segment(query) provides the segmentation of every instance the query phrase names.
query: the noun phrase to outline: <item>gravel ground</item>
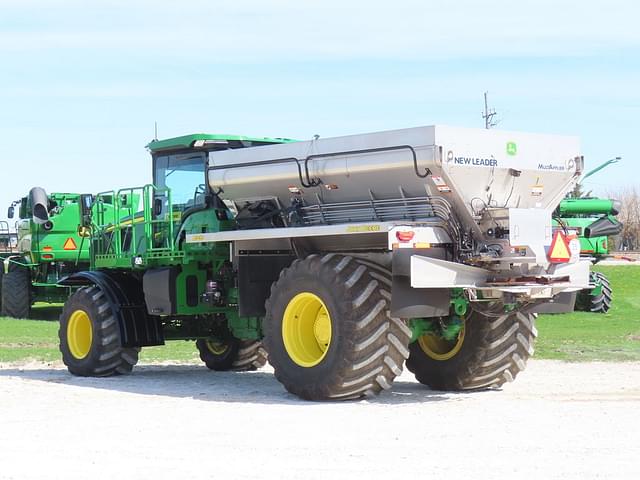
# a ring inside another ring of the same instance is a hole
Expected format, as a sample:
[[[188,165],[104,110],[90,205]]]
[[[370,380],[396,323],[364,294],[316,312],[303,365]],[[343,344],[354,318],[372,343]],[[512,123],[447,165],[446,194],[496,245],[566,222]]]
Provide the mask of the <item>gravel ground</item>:
[[[0,366],[0,479],[140,479],[189,478],[235,479],[250,478],[277,479],[403,478],[490,479],[502,478],[561,479],[640,479],[640,363],[566,363],[551,361],[533,361],[515,382],[498,391],[457,394],[430,391],[417,383],[407,371],[395,383],[392,391],[372,400],[332,403],[303,402],[285,392],[268,368],[250,373],[215,373],[194,365],[149,365],[136,367],[133,375],[100,379],[72,377],[61,367],[44,365]]]

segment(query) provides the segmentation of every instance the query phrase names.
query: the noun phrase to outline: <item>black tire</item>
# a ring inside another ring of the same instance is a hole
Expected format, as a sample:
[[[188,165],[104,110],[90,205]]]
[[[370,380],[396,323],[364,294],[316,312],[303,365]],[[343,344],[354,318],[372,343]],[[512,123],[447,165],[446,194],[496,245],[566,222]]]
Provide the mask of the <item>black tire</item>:
[[[613,297],[612,288],[608,279],[605,275],[599,272],[590,272],[590,283],[594,283],[603,287],[599,295],[592,295],[590,290],[583,290],[579,292],[576,302],[576,310],[597,313],[607,313],[611,306]]]
[[[59,339],[62,358],[70,373],[79,376],[94,376],[98,377],[130,373],[133,367],[137,363],[139,348],[122,348],[119,325],[114,309],[102,290],[96,286],[81,288],[71,295],[65,304],[60,318]],[[90,334],[85,335],[76,332],[88,323]]]
[[[453,391],[481,389],[502,386],[506,381],[512,382],[521,370],[525,369],[527,360],[533,355],[534,350],[533,346],[537,333],[534,323],[535,315],[518,312],[492,317],[473,311],[468,317],[458,339],[449,351],[442,351],[442,359],[435,359],[433,352],[429,353],[420,339],[410,344],[410,356],[406,364],[408,369],[415,374],[417,380],[435,390],[449,390]]]
[[[29,318],[31,312],[32,298],[30,270],[23,266],[12,265],[10,271],[2,276],[2,308],[1,315],[16,318]]]
[[[244,341],[240,341],[237,355],[232,366],[232,370],[237,371],[247,371],[259,369],[264,366],[267,362],[268,355],[261,341],[248,340]]]
[[[247,371],[259,369],[266,364],[267,356],[261,342],[252,340],[242,341],[230,336],[222,341],[211,341],[203,339],[196,340],[196,346],[199,352],[200,358],[209,369],[217,371]]]
[[[374,395],[390,388],[395,377],[401,374],[404,361],[409,355],[408,344],[411,332],[404,322],[389,315],[390,280],[370,266],[364,264],[349,256],[330,254],[322,256],[315,254],[303,260],[297,260],[281,272],[280,277],[271,287],[271,294],[266,303],[266,316],[263,324],[265,336],[264,343],[277,378],[289,392],[309,400],[348,399]],[[312,329],[317,340],[316,326],[321,318],[331,326],[327,343],[317,342],[319,355],[306,365],[292,357],[285,344],[283,325],[302,325],[305,306],[299,315],[285,314],[288,306],[293,305],[301,295],[314,298],[323,305],[316,311]]]

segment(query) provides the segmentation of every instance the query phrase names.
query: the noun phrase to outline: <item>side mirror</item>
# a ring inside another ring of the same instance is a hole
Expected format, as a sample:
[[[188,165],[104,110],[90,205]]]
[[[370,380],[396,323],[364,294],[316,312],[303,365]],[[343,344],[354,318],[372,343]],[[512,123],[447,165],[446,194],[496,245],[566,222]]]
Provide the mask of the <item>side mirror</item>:
[[[7,216],[8,218],[13,219],[15,213],[15,209],[13,205],[9,207],[8,206],[8,211]]]
[[[80,225],[83,227],[90,227],[92,223],[92,209],[94,201],[93,195],[89,194],[80,194],[80,212],[81,216],[80,221]]]
[[[161,198],[155,198],[154,201],[153,213],[156,217],[160,215],[162,212],[163,202]]]

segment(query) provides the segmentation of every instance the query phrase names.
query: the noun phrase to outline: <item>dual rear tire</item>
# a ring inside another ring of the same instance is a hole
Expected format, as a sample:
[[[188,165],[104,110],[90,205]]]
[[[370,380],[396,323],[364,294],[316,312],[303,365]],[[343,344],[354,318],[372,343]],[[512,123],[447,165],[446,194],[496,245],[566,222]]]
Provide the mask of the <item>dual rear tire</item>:
[[[533,346],[537,333],[534,323],[535,315],[518,311],[506,313],[473,311],[466,319],[458,337],[451,341],[431,335],[424,335],[409,345],[411,331],[402,320],[391,317],[389,310],[391,282],[389,272],[378,266],[347,256],[330,254],[324,256],[314,255],[294,262],[272,286],[271,295],[266,304],[267,315],[264,321],[265,343],[276,377],[289,392],[308,400],[347,399],[376,394],[390,388],[395,377],[401,374],[404,361],[417,380],[433,389],[454,391],[483,389],[500,386],[515,379],[533,353]]]

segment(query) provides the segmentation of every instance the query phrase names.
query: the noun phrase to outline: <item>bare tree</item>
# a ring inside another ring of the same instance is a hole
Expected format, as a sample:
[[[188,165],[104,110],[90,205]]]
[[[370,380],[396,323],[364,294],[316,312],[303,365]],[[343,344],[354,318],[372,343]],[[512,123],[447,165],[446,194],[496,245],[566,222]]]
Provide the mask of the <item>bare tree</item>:
[[[583,188],[583,187],[582,183],[576,183],[572,191],[571,191],[565,196],[568,198],[575,198],[590,197],[592,193],[590,189],[587,193]]]
[[[640,250],[640,190],[635,186],[631,187],[626,187],[614,192],[608,192],[609,198],[617,198],[621,203],[621,210],[617,219],[623,223],[623,230],[617,238],[616,247],[621,250]]]

